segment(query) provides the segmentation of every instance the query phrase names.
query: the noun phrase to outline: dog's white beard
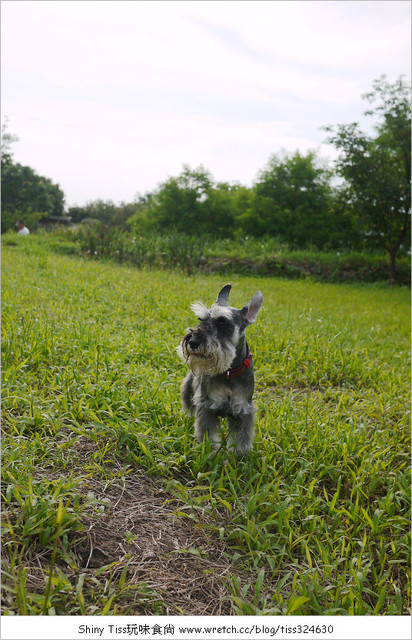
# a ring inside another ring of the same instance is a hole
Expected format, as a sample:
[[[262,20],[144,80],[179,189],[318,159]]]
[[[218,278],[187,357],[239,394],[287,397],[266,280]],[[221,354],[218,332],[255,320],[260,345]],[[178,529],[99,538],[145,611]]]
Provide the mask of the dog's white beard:
[[[236,353],[235,347],[230,343],[224,346],[218,341],[211,340],[207,350],[200,350],[196,352],[199,355],[195,355],[185,348],[182,343],[176,349],[178,354],[181,359],[189,363],[190,369],[195,376],[208,375],[217,375],[223,373],[229,368],[235,357]]]

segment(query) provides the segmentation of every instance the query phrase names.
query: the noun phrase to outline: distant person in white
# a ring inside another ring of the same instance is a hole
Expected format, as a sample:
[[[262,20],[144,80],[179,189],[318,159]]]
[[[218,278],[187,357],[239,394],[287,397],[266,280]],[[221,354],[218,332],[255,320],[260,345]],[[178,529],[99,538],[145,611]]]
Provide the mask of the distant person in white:
[[[17,235],[26,236],[30,234],[30,232],[29,230],[20,219],[16,224],[18,231]]]

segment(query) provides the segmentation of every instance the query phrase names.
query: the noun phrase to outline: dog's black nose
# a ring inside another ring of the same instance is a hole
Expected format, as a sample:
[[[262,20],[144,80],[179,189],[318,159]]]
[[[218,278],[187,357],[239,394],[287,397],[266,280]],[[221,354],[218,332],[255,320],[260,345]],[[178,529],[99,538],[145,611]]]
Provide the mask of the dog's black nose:
[[[193,350],[197,349],[200,345],[201,344],[201,340],[199,336],[192,336],[188,342],[190,348]]]

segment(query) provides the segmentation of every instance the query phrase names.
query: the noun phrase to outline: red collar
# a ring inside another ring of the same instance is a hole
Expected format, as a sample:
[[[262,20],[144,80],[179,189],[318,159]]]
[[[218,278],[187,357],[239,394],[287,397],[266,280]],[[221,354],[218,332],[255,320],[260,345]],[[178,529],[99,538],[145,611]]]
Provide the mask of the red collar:
[[[243,360],[242,364],[237,367],[226,370],[222,375],[227,378],[231,378],[241,374],[245,371],[250,367],[252,363],[252,359],[253,355],[251,353],[248,344],[247,346],[247,357]]]

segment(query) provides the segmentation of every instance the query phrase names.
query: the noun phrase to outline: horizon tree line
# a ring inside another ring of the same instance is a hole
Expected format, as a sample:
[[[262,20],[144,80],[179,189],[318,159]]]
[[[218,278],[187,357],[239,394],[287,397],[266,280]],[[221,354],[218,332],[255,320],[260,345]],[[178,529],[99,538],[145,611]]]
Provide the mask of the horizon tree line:
[[[395,275],[397,255],[410,251],[411,168],[411,122],[410,85],[401,77],[391,85],[383,75],[374,81],[372,91],[362,97],[372,105],[364,114],[376,118],[375,135],[365,135],[357,122],[324,128],[328,135],[328,140],[340,153],[333,169],[326,166],[317,155],[316,151],[272,154],[265,168],[259,171],[252,188],[238,183],[215,182],[211,173],[201,165],[194,169],[184,164],[180,175],[163,180],[153,192],[137,196],[134,202],[116,204],[98,199],[81,207],[71,207],[66,211],[75,223],[90,219],[136,233],[177,231],[187,234],[226,238],[240,235],[257,237],[276,236],[293,249],[312,247],[319,250],[337,249],[380,250],[389,254],[391,276]],[[34,227],[40,219],[65,213],[64,194],[59,185],[13,160],[11,146],[18,138],[7,131],[7,124],[2,126],[2,233],[12,228],[19,217]]]

